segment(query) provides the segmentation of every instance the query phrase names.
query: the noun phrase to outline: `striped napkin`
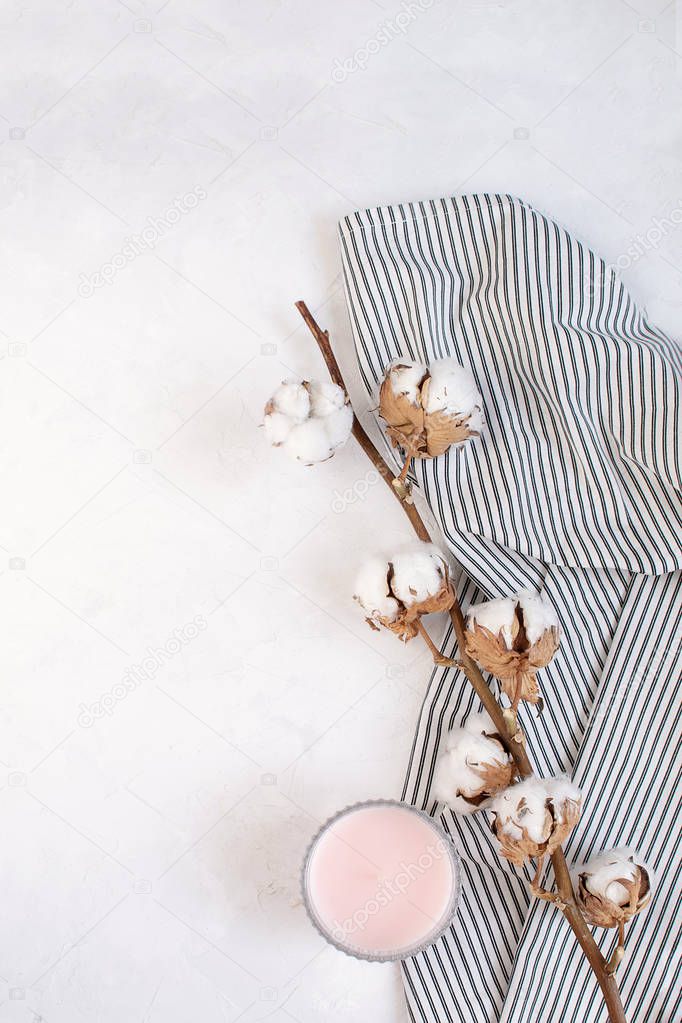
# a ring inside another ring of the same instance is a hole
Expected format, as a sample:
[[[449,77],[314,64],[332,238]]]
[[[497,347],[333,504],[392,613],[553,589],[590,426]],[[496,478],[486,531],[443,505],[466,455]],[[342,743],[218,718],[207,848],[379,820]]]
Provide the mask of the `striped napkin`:
[[[675,721],[682,664],[680,348],[648,323],[610,267],[559,226],[516,198],[486,194],[380,208],[352,214],[340,226],[347,299],[362,379],[373,396],[387,364],[397,356],[427,361],[449,355],[472,368],[483,396],[488,428],[464,449],[415,464],[412,474],[461,570],[458,587],[463,606],[526,588],[541,590],[558,611],[564,634],[558,655],[540,675],[546,709],[521,709],[531,756],[540,775],[568,771],[585,793],[583,819],[565,847],[569,862],[579,863],[603,848],[632,844],[652,867],[657,888],[650,909],[630,923],[619,979],[629,1023],[662,1023],[681,1019],[673,880],[680,865],[675,790],[679,722]],[[439,668],[432,674],[414,741],[403,798],[439,818],[459,846],[464,872],[462,905],[450,933],[402,967],[410,1019],[423,1023],[493,1023],[602,1023],[607,1017],[596,983],[562,916],[549,904],[529,900],[526,875],[499,857],[485,813],[456,818],[431,796],[434,765],[445,733],[479,707],[461,672]],[[594,931],[603,953],[610,952],[614,933]],[[452,651],[455,638],[448,631],[444,649]]]

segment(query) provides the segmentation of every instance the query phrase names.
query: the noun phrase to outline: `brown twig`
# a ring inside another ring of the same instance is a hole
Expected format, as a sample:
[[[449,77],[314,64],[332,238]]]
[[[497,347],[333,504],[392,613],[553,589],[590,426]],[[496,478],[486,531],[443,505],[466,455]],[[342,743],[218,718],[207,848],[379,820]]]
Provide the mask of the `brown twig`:
[[[402,483],[406,480],[413,458],[412,454],[406,454],[404,464],[399,475],[395,478]]]
[[[617,969],[624,955],[625,951],[624,945],[625,941],[625,932],[624,921],[620,920],[618,926],[618,942],[607,964],[607,971],[611,976],[615,975]]]
[[[392,479],[391,483],[401,501],[412,504],[411,489],[411,485],[407,479],[407,475],[411,466],[413,458],[412,454],[407,453],[405,456],[405,462],[399,474]]]
[[[352,433],[377,470],[390,487],[392,492],[403,508],[417,536],[423,541],[430,542],[430,536],[416,508],[402,499],[392,485],[394,474],[381,456],[354,413],[353,420]],[[330,345],[328,332],[321,329],[303,301],[297,301],[296,307],[311,331],[316,340],[324,359],[332,381],[348,393],[339,367]]]
[[[433,641],[422,622],[421,618],[418,618],[415,624],[419,633],[424,640],[432,655],[433,660],[436,665],[444,667],[457,667],[457,662],[443,655]]]
[[[611,1023],[627,1023],[614,974],[622,953],[615,955],[622,947],[621,940],[609,963],[602,955],[576,902],[568,867],[562,850],[558,849],[551,856],[558,896],[557,904],[573,931],[595,975],[603,994]],[[523,744],[509,730],[504,712],[485,680],[478,666],[466,652],[465,620],[458,600],[456,597],[450,615],[459,651],[459,665],[494,723],[503,743],[515,762],[520,776],[524,778],[534,774]],[[354,414],[352,432],[361,447],[399,502],[418,538],[431,543],[431,537],[415,505],[403,497],[393,485],[394,474],[381,455]],[[329,340],[329,333],[321,329],[303,301],[297,301],[296,306],[317,342],[332,380],[348,393]]]
[[[537,861],[536,870],[536,874],[530,883],[530,887],[533,895],[537,898],[553,903],[563,910],[564,904],[560,896],[556,893],[547,891],[540,884],[540,880],[544,863],[544,857],[541,856]]]

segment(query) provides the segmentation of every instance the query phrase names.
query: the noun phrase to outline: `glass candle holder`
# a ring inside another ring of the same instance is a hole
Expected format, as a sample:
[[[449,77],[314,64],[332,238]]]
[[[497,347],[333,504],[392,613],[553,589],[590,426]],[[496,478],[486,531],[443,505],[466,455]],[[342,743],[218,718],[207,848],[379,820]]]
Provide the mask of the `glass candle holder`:
[[[435,942],[449,927],[455,915],[459,899],[461,870],[458,854],[450,837],[432,818],[408,804],[390,800],[373,800],[350,805],[328,820],[312,840],[305,857],[302,872],[302,893],[308,916],[319,933],[333,946],[356,958],[381,962],[401,960],[416,954]]]

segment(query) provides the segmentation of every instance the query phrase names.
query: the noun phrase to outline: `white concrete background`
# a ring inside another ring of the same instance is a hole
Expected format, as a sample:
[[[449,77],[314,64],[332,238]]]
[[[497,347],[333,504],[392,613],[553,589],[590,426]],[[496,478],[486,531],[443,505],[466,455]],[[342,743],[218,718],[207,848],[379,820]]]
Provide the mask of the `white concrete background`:
[[[377,531],[384,542],[410,535],[386,493],[365,485],[368,466],[353,445],[314,471],[303,470],[266,448],[259,426],[262,404],[283,374],[320,375],[321,362],[291,303],[303,296],[331,331],[360,409],[368,408],[354,365],[341,283],[335,221],[355,207],[486,189],[515,192],[555,217],[613,262],[644,235],[623,277],[657,323],[678,334],[682,304],[682,229],[655,225],[682,205],[682,50],[674,3],[652,0],[423,1],[407,7],[389,0],[43,0],[4,0],[0,8],[0,401],[3,497],[0,518],[3,671],[0,686],[0,884],[0,1022],[86,1023],[290,1022],[393,1023],[404,1018],[397,968],[358,964],[326,948],[306,922],[296,886],[301,853],[320,820],[358,797],[397,795],[429,669],[422,650],[368,632],[349,600],[355,565]],[[127,242],[196,188],[207,194],[144,250],[97,287],[93,283]],[[208,626],[120,699],[123,677],[199,614]],[[109,712],[94,722],[82,711],[99,703]]]

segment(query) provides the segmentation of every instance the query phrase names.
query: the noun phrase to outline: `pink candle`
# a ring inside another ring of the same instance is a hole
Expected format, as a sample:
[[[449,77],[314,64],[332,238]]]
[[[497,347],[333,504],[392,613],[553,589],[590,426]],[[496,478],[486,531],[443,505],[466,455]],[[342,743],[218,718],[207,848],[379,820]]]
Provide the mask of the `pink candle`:
[[[435,821],[420,811],[403,803],[382,800],[357,804],[347,808],[327,822],[313,840],[305,859],[302,878],[304,901],[312,922],[328,941],[349,954],[361,958],[383,961],[407,958],[434,941],[449,927],[456,910],[459,892],[459,861],[454,845]]]

